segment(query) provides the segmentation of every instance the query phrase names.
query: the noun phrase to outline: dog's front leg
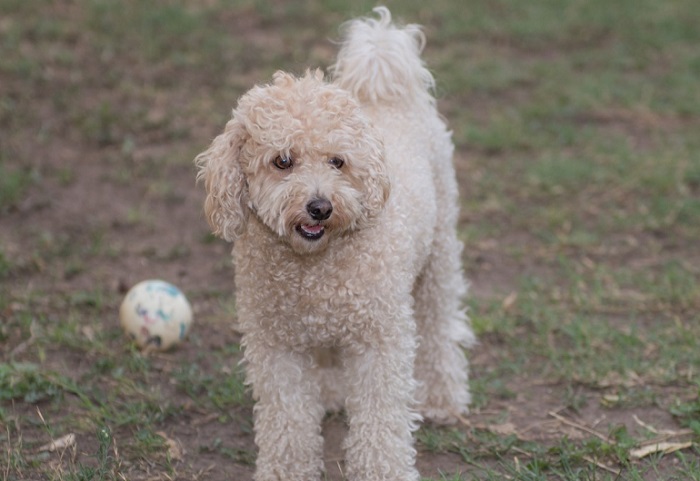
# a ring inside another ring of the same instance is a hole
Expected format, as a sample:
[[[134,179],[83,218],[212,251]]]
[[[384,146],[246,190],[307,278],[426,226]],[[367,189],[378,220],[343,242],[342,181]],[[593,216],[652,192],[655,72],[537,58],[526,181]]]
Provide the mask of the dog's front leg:
[[[415,384],[412,374],[412,366],[415,348],[414,340],[404,332],[390,339],[385,339],[371,347],[356,349],[346,357],[349,393],[346,403],[349,426],[349,432],[345,441],[346,459],[346,473],[348,481],[414,481],[420,478],[414,466],[416,452],[413,446],[412,434],[420,417],[412,409]]]
[[[253,386],[253,393],[256,403],[254,409],[255,441],[259,449],[256,464],[255,481],[319,481],[323,467],[321,423],[324,412],[320,399],[320,388],[314,376],[309,375],[309,370],[312,366],[312,355],[282,350],[276,350],[262,343],[258,345],[250,337],[246,343],[245,357],[248,363],[247,372],[248,380]]]

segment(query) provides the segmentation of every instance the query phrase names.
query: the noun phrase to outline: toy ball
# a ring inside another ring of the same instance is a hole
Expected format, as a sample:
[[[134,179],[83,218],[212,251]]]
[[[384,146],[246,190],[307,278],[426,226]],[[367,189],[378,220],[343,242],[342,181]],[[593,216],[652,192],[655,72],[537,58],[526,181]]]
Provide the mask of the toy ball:
[[[185,296],[175,285],[159,280],[145,280],[132,287],[127,293],[120,307],[119,315],[122,328],[136,343],[139,347],[158,350],[167,350],[183,341],[191,325],[193,318],[191,306]]]

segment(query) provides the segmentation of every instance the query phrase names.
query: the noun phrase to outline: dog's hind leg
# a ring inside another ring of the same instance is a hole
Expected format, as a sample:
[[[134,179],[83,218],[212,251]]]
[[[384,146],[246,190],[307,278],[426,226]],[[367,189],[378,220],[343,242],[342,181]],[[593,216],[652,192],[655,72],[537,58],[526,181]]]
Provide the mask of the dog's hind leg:
[[[419,406],[419,412],[427,419],[440,423],[454,422],[458,416],[466,412],[470,399],[468,387],[468,363],[463,350],[474,342],[474,337],[461,303],[467,289],[467,284],[463,277],[461,269],[461,243],[457,238],[453,227],[446,223],[443,228],[437,226],[431,255],[414,288],[415,310],[418,339],[418,346],[414,372],[418,385],[416,396]]]

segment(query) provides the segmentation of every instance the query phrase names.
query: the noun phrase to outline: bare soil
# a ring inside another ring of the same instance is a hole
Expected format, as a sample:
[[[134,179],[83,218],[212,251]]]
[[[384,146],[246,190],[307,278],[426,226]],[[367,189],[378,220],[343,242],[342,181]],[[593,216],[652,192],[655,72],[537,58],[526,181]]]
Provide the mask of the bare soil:
[[[33,180],[19,201],[0,214],[0,244],[13,266],[10,277],[0,283],[4,298],[12,300],[0,316],[6,320],[33,309],[59,324],[81,302],[80,293],[101,292],[100,306],[85,306],[94,317],[88,325],[100,333],[115,333],[109,344],[115,350],[125,349],[126,340],[118,331],[117,307],[126,289],[142,279],[159,278],[175,283],[188,295],[195,309],[195,324],[189,341],[173,352],[155,355],[150,380],[153,391],[180,410],[157,425],[159,430],[181,447],[183,454],[172,462],[175,471],[164,472],[163,464],[151,463],[128,451],[120,454],[122,472],[131,480],[164,479],[251,480],[253,467],[246,453],[255,451],[250,422],[253,413],[250,404],[225,413],[205,410],[173,385],[173,366],[194,363],[207,367],[207,353],[236,343],[239,339],[222,304],[234,294],[228,244],[208,237],[209,230],[202,216],[203,191],[195,185],[195,171],[191,160],[221,128],[239,91],[230,92],[230,105],[211,105],[210,118],[189,118],[172,106],[180,102],[206,102],[206,83],[201,76],[173,80],[156,95],[130,97],[124,90],[100,84],[100,70],[106,68],[75,33],[76,62],[70,69],[47,65],[41,80],[29,87],[16,76],[2,75],[0,85],[22,103],[17,124],[6,115],[0,129],[13,131],[0,144],[10,167],[32,172]],[[524,377],[507,380],[507,396],[490,398],[468,418],[469,424],[454,427],[464,434],[467,451],[478,453],[481,446],[470,437],[473,428],[553,445],[564,439],[581,440],[592,434],[556,419],[551,412],[606,434],[610,426],[625,425],[632,433],[642,430],[633,416],[660,429],[679,429],[664,407],[637,410],[604,408],[599,399],[605,392],[598,387],[578,386],[578,395],[589,400],[578,412],[567,410],[570,384],[546,379],[546,373],[528,372]],[[465,267],[473,287],[470,295],[485,299],[503,299],[517,288],[515,281],[523,272],[539,270],[535,262],[501,255],[503,245],[517,245],[524,233],[512,232],[512,238],[465,246]],[[78,381],[100,358],[99,351],[82,355],[62,347],[43,349],[40,355],[31,341],[33,333],[8,325],[0,341],[1,361],[34,361],[39,357],[48,368]],[[38,408],[51,421],[78,409],[78,400],[68,395],[61,406],[16,402],[3,406],[14,418],[34,418],[34,425],[23,425],[23,443],[32,447],[50,440],[36,413]],[[462,455],[446,449],[434,454],[419,444],[418,467],[425,478],[475,470]],[[84,121],[67,114],[56,99],[62,89],[81,90],[70,98],[70,112],[94,112],[102,103],[112,105],[115,121],[103,140],[87,134]],[[325,424],[327,479],[342,480],[342,454],[339,447],[345,427],[342,417],[330,417]],[[470,354],[473,379],[479,379],[489,372],[504,346],[496,336],[485,336]],[[90,464],[95,445],[94,434],[77,428],[77,459]],[[456,160],[465,199],[471,195],[471,167],[466,149],[458,151]],[[257,25],[253,13],[247,20],[233,19],[241,26],[250,29],[251,43],[273,42],[261,32],[272,32],[274,25]],[[124,113],[146,99],[152,104],[144,106],[147,126],[131,129]],[[331,55],[322,37],[309,48],[321,59]],[[131,428],[114,432],[116,450],[134,434]],[[151,71],[129,74],[147,81],[163,73]],[[242,71],[246,83],[267,80]],[[55,454],[45,459],[45,463],[67,464]],[[130,68],[119,62],[109,69]],[[21,46],[34,56],[32,44]],[[179,135],[165,135],[165,131],[177,130]],[[662,469],[673,469],[673,459]]]

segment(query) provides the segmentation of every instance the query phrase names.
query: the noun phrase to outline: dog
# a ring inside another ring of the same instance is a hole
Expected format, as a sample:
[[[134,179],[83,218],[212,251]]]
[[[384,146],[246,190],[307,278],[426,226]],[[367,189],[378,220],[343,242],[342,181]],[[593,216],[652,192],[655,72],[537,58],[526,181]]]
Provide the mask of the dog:
[[[310,70],[300,77],[278,71],[270,84],[256,86],[241,97],[226,128],[196,160],[197,178],[205,184],[205,215],[214,233],[233,244],[238,323],[241,332],[247,383],[252,387],[257,458],[255,480],[320,481],[323,471],[321,424],[326,411],[344,409],[347,417],[344,475],[351,481],[418,480],[412,435],[422,417],[440,423],[453,422],[466,412],[470,399],[465,349],[475,340],[461,304],[467,289],[461,266],[462,245],[457,236],[458,190],[452,159],[454,149],[450,133],[436,110],[433,78],[420,59],[426,38],[418,25],[396,26],[387,8],[377,7],[377,18],[358,18],[345,24],[343,41],[328,81],[321,70]]]

